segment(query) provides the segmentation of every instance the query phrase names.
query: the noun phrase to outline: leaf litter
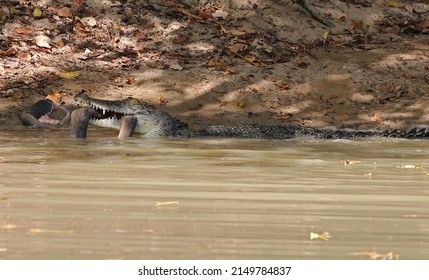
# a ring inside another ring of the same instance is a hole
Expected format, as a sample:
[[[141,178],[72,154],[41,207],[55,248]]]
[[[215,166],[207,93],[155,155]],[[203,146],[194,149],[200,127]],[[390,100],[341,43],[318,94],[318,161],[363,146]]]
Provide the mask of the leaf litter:
[[[246,98],[246,106],[218,106],[220,111],[237,109],[248,123],[248,108],[259,106],[261,112],[275,112],[273,116],[285,116],[279,111],[286,106],[297,106],[311,96],[303,89],[306,85],[315,86],[314,79],[319,79],[321,70],[312,68],[318,64],[310,58],[323,59],[319,51],[346,47],[362,53],[397,39],[392,32],[398,27],[403,34],[415,36],[429,33],[429,22],[425,16],[428,11],[409,1],[384,1],[377,3],[366,1],[365,5],[352,1],[344,1],[362,15],[376,10],[379,14],[376,20],[369,20],[327,1],[326,8],[313,1],[292,1],[281,7],[267,5],[264,1],[234,5],[227,1],[201,2],[197,6],[189,5],[187,1],[138,1],[106,2],[97,6],[90,0],[56,1],[15,1],[3,5],[0,14],[0,23],[4,25],[0,39],[0,59],[4,60],[0,65],[0,90],[9,102],[40,95],[47,86],[57,88],[74,87],[92,87],[96,94],[105,94],[105,90],[97,85],[105,79],[112,90],[117,88],[114,78],[122,71],[132,72],[148,68],[186,73],[195,68],[219,71],[219,74],[233,75],[247,86],[260,78],[244,79],[247,74],[243,69],[268,77],[275,68],[288,84],[258,91],[250,101]],[[373,95],[373,99],[365,104],[351,103],[351,110],[341,109],[334,102],[341,102],[341,107],[347,107],[341,97],[342,92],[329,95],[338,97],[329,108],[320,108],[321,104],[314,102],[314,112],[325,112],[325,116],[316,118],[305,114],[308,110],[294,110],[294,114],[286,114],[288,118],[277,118],[276,123],[291,122],[305,125],[307,119],[312,118],[314,125],[322,126],[333,125],[340,127],[359,122],[366,117],[368,123],[359,123],[368,127],[393,125],[400,126],[407,123],[392,121],[392,117],[383,110],[371,110],[415,94],[423,101],[428,91],[419,87],[415,80],[424,79],[425,69],[419,70],[412,78],[397,79],[404,76],[391,69],[374,75],[370,72],[353,77],[353,82],[361,87],[352,90]],[[383,91],[380,79],[393,86],[391,92],[383,96],[378,93]],[[273,92],[282,92],[277,100],[268,102],[264,98]],[[296,2],[307,3],[306,10],[310,7],[310,14],[303,14]],[[335,22],[336,29],[321,27],[318,22]],[[87,75],[94,73],[104,74],[95,81]],[[412,84],[396,90],[400,80]],[[337,69],[333,61],[326,57],[326,61],[330,61],[325,67]],[[80,72],[79,76],[70,77],[59,73]],[[291,13],[277,21],[285,8]],[[205,47],[194,49],[190,47],[205,42]],[[120,86],[137,87],[136,83],[125,83]],[[258,121],[259,114],[252,114],[252,121]],[[405,26],[400,20],[405,15],[408,19]],[[225,92],[233,91],[236,86],[231,85]],[[358,112],[365,112],[366,116],[360,117]],[[314,90],[319,94],[324,94],[322,90]],[[426,58],[422,55],[421,66]],[[231,104],[243,101],[236,99]],[[338,12],[327,13],[328,9]],[[155,96],[164,94],[155,92]],[[219,104],[225,101],[218,99]]]

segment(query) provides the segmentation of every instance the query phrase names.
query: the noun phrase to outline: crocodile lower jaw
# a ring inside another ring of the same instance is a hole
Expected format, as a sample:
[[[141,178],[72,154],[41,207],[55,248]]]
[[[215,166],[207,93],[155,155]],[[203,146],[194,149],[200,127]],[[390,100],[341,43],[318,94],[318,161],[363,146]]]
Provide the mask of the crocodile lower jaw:
[[[110,118],[108,119],[92,119],[88,122],[91,124],[96,126],[110,128],[119,130],[121,125],[121,121],[120,119],[116,119]]]

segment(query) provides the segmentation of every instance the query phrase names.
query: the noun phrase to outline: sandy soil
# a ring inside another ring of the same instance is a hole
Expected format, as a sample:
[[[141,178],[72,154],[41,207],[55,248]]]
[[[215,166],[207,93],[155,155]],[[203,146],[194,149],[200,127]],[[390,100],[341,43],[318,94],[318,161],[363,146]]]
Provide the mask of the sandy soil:
[[[210,1],[141,1],[141,5],[108,1],[89,1],[70,17],[58,16],[62,1],[31,1],[42,9],[43,15],[37,19],[32,16],[33,7],[29,7],[29,15],[10,13],[0,17],[2,27],[0,61],[0,127],[20,125],[19,114],[26,107],[51,92],[61,92],[68,107],[73,108],[73,95],[85,89],[97,98],[116,99],[132,96],[153,104],[195,127],[224,124],[286,124],[291,123],[314,127],[334,126],[340,128],[402,128],[417,124],[429,124],[429,20],[429,1],[306,1],[334,24],[331,28],[319,22],[300,6],[286,0]],[[49,47],[40,47],[34,37],[41,34],[49,35]],[[83,18],[95,19],[95,25],[84,23]],[[32,29],[31,33],[26,33],[18,28]],[[21,8],[17,0],[14,7]],[[5,53],[12,48],[15,53]]]

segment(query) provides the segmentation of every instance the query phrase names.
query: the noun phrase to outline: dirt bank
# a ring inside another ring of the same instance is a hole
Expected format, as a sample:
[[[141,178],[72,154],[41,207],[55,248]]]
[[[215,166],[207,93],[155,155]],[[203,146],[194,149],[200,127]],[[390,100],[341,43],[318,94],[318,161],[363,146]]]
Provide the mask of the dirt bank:
[[[0,17],[2,23],[0,67],[0,127],[20,125],[19,114],[24,108],[22,104],[31,104],[51,91],[63,93],[66,104],[73,109],[72,96],[85,88],[94,97],[117,99],[132,96],[153,104],[188,123],[193,127],[224,124],[282,124],[293,123],[312,127],[389,128],[407,127],[416,124],[429,124],[429,87],[428,83],[429,55],[429,8],[427,1],[306,1],[325,18],[332,22],[333,26],[326,26],[301,6],[288,1],[219,1],[215,4],[204,4],[208,1],[181,1],[182,5],[172,1],[141,1],[137,4],[129,2],[86,1],[80,6],[63,6],[61,1],[29,1],[35,5],[25,5],[13,0],[8,6],[9,12]],[[42,12],[41,17],[33,17],[36,5]],[[41,35],[48,36],[49,42],[35,38]],[[70,14],[61,10],[65,7],[70,9]]]

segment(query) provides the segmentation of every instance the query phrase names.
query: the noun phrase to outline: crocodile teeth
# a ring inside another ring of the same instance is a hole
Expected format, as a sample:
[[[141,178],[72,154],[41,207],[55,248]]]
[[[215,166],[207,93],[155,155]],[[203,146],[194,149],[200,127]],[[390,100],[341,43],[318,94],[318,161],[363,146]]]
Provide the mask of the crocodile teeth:
[[[105,115],[106,111],[104,108],[102,111],[103,115]]]

